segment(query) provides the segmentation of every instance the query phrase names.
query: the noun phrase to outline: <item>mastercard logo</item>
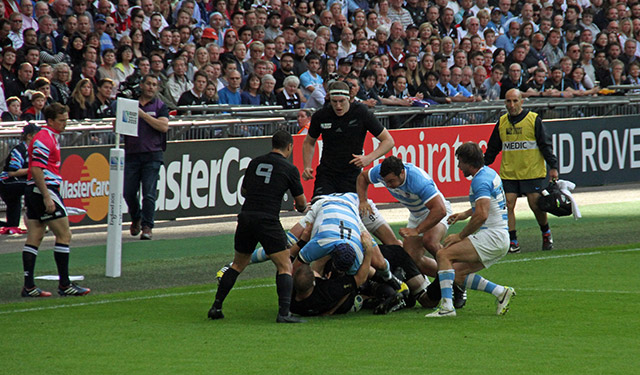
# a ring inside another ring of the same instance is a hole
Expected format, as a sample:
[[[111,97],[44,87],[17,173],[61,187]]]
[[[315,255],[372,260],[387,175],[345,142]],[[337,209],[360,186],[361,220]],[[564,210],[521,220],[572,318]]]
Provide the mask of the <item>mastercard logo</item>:
[[[87,216],[94,221],[101,221],[107,216],[108,210],[109,176],[109,165],[107,159],[101,154],[97,153],[93,153],[85,159],[77,155],[72,155],[66,158],[63,163],[60,170],[63,181],[60,188],[60,192],[66,206],[81,208],[88,212],[84,215],[70,216],[69,221],[75,223],[82,221]]]

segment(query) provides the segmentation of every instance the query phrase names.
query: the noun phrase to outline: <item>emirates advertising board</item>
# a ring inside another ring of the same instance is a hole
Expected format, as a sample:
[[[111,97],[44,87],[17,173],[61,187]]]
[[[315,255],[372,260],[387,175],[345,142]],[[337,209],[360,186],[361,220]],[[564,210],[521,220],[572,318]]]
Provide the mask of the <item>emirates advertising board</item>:
[[[268,152],[272,146],[269,137],[173,142],[168,144],[164,157],[164,164],[159,172],[156,219],[160,219],[238,213],[244,200],[240,193],[244,172],[252,158]],[[554,149],[558,158],[561,178],[575,182],[579,186],[589,186],[636,181],[640,181],[640,116],[545,121],[547,129],[551,135]],[[494,124],[479,125],[390,130],[396,144],[390,153],[418,166],[430,174],[445,197],[459,197],[468,195],[469,183],[456,166],[455,151],[463,142],[475,141],[485,149]],[[63,180],[61,193],[67,205],[87,209],[86,215],[69,217],[73,224],[105,223],[108,211],[109,173],[108,153],[110,146],[88,146],[76,148],[64,148],[61,169]],[[302,144],[305,136],[295,134],[293,161],[302,173]],[[383,187],[370,188],[369,197],[378,203],[395,201]],[[377,140],[369,135],[364,144],[365,153],[370,153],[377,145]],[[313,162],[314,169],[318,164],[322,148],[322,139],[318,139]],[[313,189],[313,181],[303,181],[305,193],[310,199]],[[285,196],[282,209],[291,209],[293,205],[291,197]],[[498,171],[500,158],[491,166]],[[381,158],[373,163],[381,163]]]

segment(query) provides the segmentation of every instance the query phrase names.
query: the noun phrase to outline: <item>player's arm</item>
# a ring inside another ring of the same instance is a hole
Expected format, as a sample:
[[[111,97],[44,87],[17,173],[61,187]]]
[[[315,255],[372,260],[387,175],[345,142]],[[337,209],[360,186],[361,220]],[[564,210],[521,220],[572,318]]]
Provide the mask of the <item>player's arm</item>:
[[[381,133],[375,137],[381,142],[376,149],[367,155],[351,155],[354,157],[350,162],[350,164],[354,164],[359,167],[363,168],[369,165],[375,160],[389,152],[393,147],[395,143],[393,138],[387,129],[383,129]]]
[[[304,168],[302,176],[304,180],[308,180],[313,179],[313,173],[312,162],[315,151],[315,146],[318,139],[307,134],[304,140],[303,145],[303,164]]]
[[[429,213],[425,219],[415,228],[401,228],[399,231],[400,235],[404,237],[415,236],[425,233],[439,223],[446,215],[446,209],[443,198],[438,194],[424,205],[429,209]]]
[[[449,216],[448,221],[448,225],[452,225],[459,221],[463,221],[467,219],[472,215],[473,211],[471,208],[461,213],[455,213]]]
[[[490,206],[490,199],[487,197],[479,197],[475,203],[475,209],[472,214],[470,220],[462,230],[460,233],[449,235],[445,240],[445,247],[463,240],[470,235],[474,233],[481,227],[488,217]]]
[[[32,175],[36,186],[42,195],[45,208],[45,212],[49,213],[53,213],[55,209],[55,205],[50,195],[45,182],[44,173],[43,169],[41,167],[33,166],[30,169]]]
[[[306,227],[304,228],[299,237],[298,243],[293,244],[289,249],[290,255],[294,260],[294,265],[296,261],[298,264],[293,270],[295,271],[299,265],[305,263],[298,260],[298,255],[301,249],[307,244],[310,239],[313,225],[313,223],[307,223]]]
[[[373,254],[372,239],[371,235],[366,230],[361,233],[361,242],[363,246],[364,250],[364,257],[361,265],[357,272],[354,276],[356,282],[356,286],[359,287],[368,279],[369,271],[370,271],[371,259]]]
[[[297,195],[299,196],[294,197],[294,204],[295,208],[298,212],[302,213],[305,211],[307,204],[306,198],[304,194]]]
[[[357,178],[357,182],[356,187],[357,193],[359,200],[359,212],[361,216],[365,215],[369,215],[372,211],[371,207],[368,202],[368,187],[371,183],[368,176],[369,170],[365,171],[362,171]]]

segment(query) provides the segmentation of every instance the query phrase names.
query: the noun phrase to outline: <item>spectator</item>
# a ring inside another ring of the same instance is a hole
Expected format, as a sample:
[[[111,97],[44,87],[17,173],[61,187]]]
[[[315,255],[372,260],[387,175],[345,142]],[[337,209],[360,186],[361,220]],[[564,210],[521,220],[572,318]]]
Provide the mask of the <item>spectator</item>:
[[[491,100],[496,100],[500,99],[501,89],[500,85],[505,71],[504,66],[500,64],[493,66],[490,77],[485,80],[483,84],[486,89],[486,99]]]
[[[561,31],[557,29],[552,29],[549,33],[546,44],[542,51],[546,56],[548,60],[549,66],[554,66],[559,63],[560,59],[564,56],[564,53],[560,46],[561,36]]]
[[[462,68],[455,66],[450,70],[451,77],[449,85],[459,94],[452,97],[452,101],[457,102],[471,102],[480,101],[481,98],[475,96],[470,92],[461,84],[462,76]]]
[[[78,120],[95,118],[95,112],[94,108],[95,98],[93,83],[90,79],[86,78],[80,80],[72,92],[69,104],[69,118]]]
[[[208,80],[207,74],[203,71],[199,71],[194,74],[194,78],[193,87],[189,90],[184,92],[180,97],[177,104],[178,106],[199,105],[203,105],[207,103],[207,98],[204,94],[207,86]],[[180,115],[187,114],[188,111],[184,110],[180,110],[179,113]]]
[[[205,104],[209,105],[218,104],[218,101],[217,88],[216,84],[210,81],[208,81],[205,91],[206,102]]]
[[[71,95],[71,91],[69,87],[69,83],[71,79],[71,70],[68,64],[64,63],[56,64],[53,70],[51,84],[52,96],[57,98],[61,104],[66,105],[69,101]]]
[[[295,76],[290,76],[284,79],[283,86],[283,90],[276,94],[276,98],[277,104],[283,107],[283,109],[299,109],[305,100],[299,89],[300,80]]]
[[[233,70],[228,73],[227,77],[229,81],[227,86],[218,92],[219,100],[219,104],[240,105],[241,103],[241,97],[240,93],[241,77],[240,73],[236,70]]]
[[[270,106],[277,105],[277,99],[274,90],[276,81],[274,77],[270,74],[266,74],[261,80],[260,93],[260,105]]]
[[[302,89],[304,96],[308,99],[312,92],[323,84],[323,79],[318,73],[320,69],[320,58],[316,55],[309,55],[307,59],[308,70],[301,75],[300,78]]]
[[[275,92],[278,93],[282,90],[284,81],[286,77],[294,75],[294,55],[291,53],[284,53],[280,61],[280,68],[274,73],[274,77],[276,80]]]
[[[516,21],[511,21],[509,24],[508,32],[498,37],[495,44],[497,48],[502,48],[505,50],[506,54],[510,54],[513,50],[519,38],[520,28],[520,24]]]
[[[38,91],[28,90],[27,95],[30,99],[31,106],[27,110],[23,112],[20,119],[24,121],[31,121],[36,120],[40,121],[44,120],[43,110],[45,106],[46,102],[46,98],[43,93]]]
[[[34,74],[33,66],[28,62],[24,62],[18,67],[17,78],[18,79],[5,83],[5,97],[10,97],[15,96],[21,98],[23,107],[24,109],[27,103],[24,98],[26,91],[31,84],[32,78]]]
[[[33,137],[40,129],[38,126],[30,124],[23,127],[21,138],[21,142],[11,149],[4,164],[3,170],[0,174],[0,195],[6,206],[6,222],[3,226],[16,228],[19,227],[22,209],[22,197],[25,192],[28,169],[28,146]],[[14,97],[7,100],[7,103],[10,109],[7,113],[12,116],[20,111],[20,100]],[[3,121],[18,121],[12,118],[6,120],[3,113]]]
[[[470,84],[470,92],[476,97],[486,100],[488,93],[488,88],[484,85],[487,75],[486,69],[482,66],[476,66],[473,71],[473,78]]]
[[[579,66],[575,66],[570,75],[570,83],[571,81],[574,96],[587,96],[596,95],[600,88],[596,86],[587,88],[586,86],[593,83],[586,83],[585,81],[586,75],[583,67]],[[632,65],[638,68],[638,64],[634,62]],[[635,81],[638,82],[637,71]],[[631,83],[627,77],[626,83]]]
[[[115,88],[115,82],[109,78],[101,78],[98,82],[94,105],[95,118],[105,118],[114,117],[114,113],[112,109],[112,104],[111,97]]]
[[[433,102],[437,104],[446,104],[451,103],[451,99],[437,86],[440,78],[438,73],[434,71],[428,71],[425,75],[423,84],[417,90],[422,93],[424,100],[428,100]]]
[[[168,97],[171,100],[176,104],[183,93],[191,89],[193,85],[188,79],[186,75],[187,63],[185,59],[180,57],[175,59],[172,61],[173,73],[169,77],[167,81]]]
[[[260,106],[260,93],[261,79],[255,73],[251,73],[248,77],[244,88],[241,94],[241,104],[247,105],[251,105]]]
[[[522,74],[522,68],[518,63],[514,63],[509,66],[509,69],[507,77],[503,78],[501,86],[500,98],[504,99],[507,91],[513,88],[517,88],[521,92],[523,97],[527,97],[532,96],[537,94],[535,90],[529,86],[527,82],[523,79]]]
[[[7,99],[6,101],[7,111],[4,111],[1,118],[3,122],[15,122],[20,120],[22,114],[21,105],[21,99],[15,96]],[[6,163],[5,166],[6,167],[8,163]]]
[[[624,63],[617,59],[614,59],[610,64],[611,69],[611,73],[604,76],[604,77],[600,82],[601,86],[605,88],[614,85],[621,85],[624,80]]]

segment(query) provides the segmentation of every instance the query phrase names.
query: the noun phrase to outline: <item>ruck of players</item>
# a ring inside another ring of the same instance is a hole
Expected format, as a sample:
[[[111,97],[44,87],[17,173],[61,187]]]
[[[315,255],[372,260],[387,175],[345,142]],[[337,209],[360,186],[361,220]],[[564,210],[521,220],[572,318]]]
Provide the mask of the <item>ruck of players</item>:
[[[495,264],[509,252],[519,251],[515,230],[514,206],[518,196],[525,195],[542,230],[542,250],[552,250],[551,234],[546,216],[535,204],[548,180],[558,180],[557,161],[552,152],[545,128],[537,114],[522,109],[522,97],[517,90],[507,91],[505,104],[508,111],[498,122],[489,142],[486,155],[477,143],[467,142],[460,145],[455,152],[458,169],[470,181],[468,209],[456,213],[428,172],[389,154],[395,144],[392,136],[363,105],[349,100],[349,87],[341,81],[329,86],[329,104],[314,114],[301,150],[293,150],[293,139],[283,130],[273,135],[273,151],[253,160],[248,167],[241,190],[246,200],[238,217],[234,260],[217,271],[219,286],[208,317],[215,320],[224,318],[222,305],[239,275],[248,265],[271,260],[277,267],[276,285],[279,307],[275,321],[282,323],[305,322],[300,316],[319,316],[348,313],[366,309],[381,315],[407,308],[425,308],[426,317],[454,317],[467,303],[467,290],[479,290],[495,296],[497,316],[506,314],[516,293],[514,288],[485,279],[478,272]],[[373,184],[381,184],[408,212],[407,224],[395,234],[368,194]],[[278,214],[287,189],[294,200],[296,209],[305,215],[286,232],[280,224]],[[488,165],[507,144],[527,144],[526,148],[504,148],[499,174]],[[300,180],[299,168],[303,179],[314,181],[313,198],[307,204]],[[312,166],[316,143],[320,136],[324,140],[320,162],[315,171]],[[363,147],[367,132],[379,140],[375,149],[366,155]],[[294,166],[287,160],[293,152],[302,152],[303,166]],[[455,233],[449,226],[461,221],[462,228]]]

